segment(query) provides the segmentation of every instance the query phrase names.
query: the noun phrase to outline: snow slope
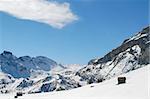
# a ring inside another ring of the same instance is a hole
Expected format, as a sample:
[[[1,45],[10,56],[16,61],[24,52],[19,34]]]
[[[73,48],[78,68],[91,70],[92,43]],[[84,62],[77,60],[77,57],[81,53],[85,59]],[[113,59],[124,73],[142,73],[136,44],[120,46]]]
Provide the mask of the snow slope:
[[[103,82],[101,83],[87,85],[82,87],[70,90],[63,91],[57,92],[53,92],[34,94],[27,94],[21,97],[18,98],[21,99],[34,99],[32,98],[41,99],[149,99],[150,97],[150,84],[149,86],[150,78],[149,76],[150,72],[150,65],[144,67],[133,71],[126,74],[120,76],[125,76],[127,79],[127,83],[125,84],[116,85],[117,83],[117,77],[111,79]],[[0,94],[0,99],[9,99],[15,96],[11,94]]]

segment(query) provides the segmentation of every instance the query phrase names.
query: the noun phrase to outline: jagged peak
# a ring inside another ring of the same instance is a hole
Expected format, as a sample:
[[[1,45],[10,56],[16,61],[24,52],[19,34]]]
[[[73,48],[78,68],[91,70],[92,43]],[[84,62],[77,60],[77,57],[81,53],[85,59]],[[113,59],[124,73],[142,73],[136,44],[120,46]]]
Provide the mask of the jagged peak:
[[[12,55],[12,52],[8,51],[3,51],[2,55]]]

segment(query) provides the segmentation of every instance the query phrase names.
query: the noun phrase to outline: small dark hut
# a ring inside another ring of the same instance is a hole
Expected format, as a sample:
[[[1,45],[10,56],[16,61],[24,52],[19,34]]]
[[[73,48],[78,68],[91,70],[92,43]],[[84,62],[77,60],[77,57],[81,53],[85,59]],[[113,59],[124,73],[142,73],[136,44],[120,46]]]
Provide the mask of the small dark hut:
[[[118,77],[118,84],[121,84],[126,83],[126,77]]]
[[[14,98],[18,98],[18,96],[22,96],[24,94],[22,92],[18,92],[17,92],[15,97],[14,95]]]
[[[16,95],[18,96],[22,96],[24,94],[21,92],[17,92]]]

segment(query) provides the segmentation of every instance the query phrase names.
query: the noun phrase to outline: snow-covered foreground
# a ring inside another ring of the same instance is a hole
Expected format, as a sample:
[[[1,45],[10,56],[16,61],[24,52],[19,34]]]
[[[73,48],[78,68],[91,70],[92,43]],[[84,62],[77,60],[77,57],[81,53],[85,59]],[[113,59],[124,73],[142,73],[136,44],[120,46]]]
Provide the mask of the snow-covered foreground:
[[[148,99],[148,98],[150,99],[150,77],[148,76],[150,73],[150,65],[131,72],[130,72],[126,74],[120,76],[124,76],[127,77],[127,83],[125,84],[116,85],[117,83],[117,77],[110,80],[106,81],[102,83],[88,85],[83,87],[71,90],[66,91],[54,92],[45,93],[33,94],[28,95],[28,94],[25,95],[21,97],[18,98],[21,99],[58,99]],[[11,94],[3,95],[1,93],[0,98],[1,99],[13,99],[14,95]]]

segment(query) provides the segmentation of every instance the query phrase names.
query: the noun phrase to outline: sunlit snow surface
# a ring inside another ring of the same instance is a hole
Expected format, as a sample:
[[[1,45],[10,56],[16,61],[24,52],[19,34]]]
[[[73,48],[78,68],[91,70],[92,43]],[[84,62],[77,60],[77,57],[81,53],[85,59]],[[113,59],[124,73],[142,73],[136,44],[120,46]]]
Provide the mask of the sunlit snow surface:
[[[28,94],[24,95],[21,97],[18,98],[21,99],[150,99],[150,83],[149,85],[150,79],[150,65],[144,67],[130,72],[120,76],[125,76],[127,79],[127,83],[125,84],[116,85],[117,83],[117,77],[103,82],[101,83],[88,85],[83,87],[70,90],[57,92],[53,92],[36,94]],[[13,99],[14,95],[12,94],[8,94],[2,95],[1,93],[0,98],[1,99]]]

